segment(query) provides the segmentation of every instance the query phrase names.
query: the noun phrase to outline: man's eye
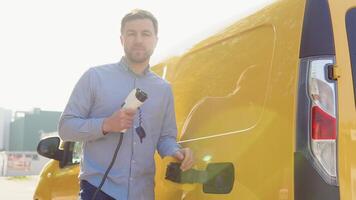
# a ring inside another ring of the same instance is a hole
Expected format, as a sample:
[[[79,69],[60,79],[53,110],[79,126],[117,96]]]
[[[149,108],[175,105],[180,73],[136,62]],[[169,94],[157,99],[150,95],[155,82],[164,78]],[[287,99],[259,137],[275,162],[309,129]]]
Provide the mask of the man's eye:
[[[148,32],[144,32],[143,35],[144,36],[148,37],[152,35],[152,34]]]
[[[136,34],[132,32],[127,33],[128,36],[135,36]]]

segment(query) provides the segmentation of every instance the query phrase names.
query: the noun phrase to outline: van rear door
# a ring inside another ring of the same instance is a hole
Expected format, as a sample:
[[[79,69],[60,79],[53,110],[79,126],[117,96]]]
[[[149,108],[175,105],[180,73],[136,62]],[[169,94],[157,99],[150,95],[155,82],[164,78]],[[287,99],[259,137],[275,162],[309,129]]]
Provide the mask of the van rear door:
[[[338,174],[340,190],[340,199],[351,199],[356,200],[356,104],[355,106],[356,98],[356,1],[352,0],[334,1],[329,0],[329,4],[335,42],[336,66],[333,75],[338,81],[338,101],[339,113],[338,111],[339,119],[338,128],[339,132],[338,141]]]

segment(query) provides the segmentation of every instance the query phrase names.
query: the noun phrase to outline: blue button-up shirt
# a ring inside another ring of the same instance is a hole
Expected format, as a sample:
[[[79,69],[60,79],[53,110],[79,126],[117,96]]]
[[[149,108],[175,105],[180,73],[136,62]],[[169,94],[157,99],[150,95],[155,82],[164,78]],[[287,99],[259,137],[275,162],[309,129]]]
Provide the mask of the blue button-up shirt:
[[[176,139],[177,130],[176,125],[172,91],[169,84],[147,68],[142,76],[132,72],[124,58],[118,63],[105,65],[91,68],[83,74],[74,89],[59,122],[59,135],[65,141],[83,141],[83,153],[79,178],[89,181],[93,185],[98,186],[112,158],[119,139],[119,133],[110,133],[103,136],[102,127],[103,120],[119,109],[130,92],[135,88],[139,88],[148,94],[148,98],[141,107],[142,119],[142,126],[147,134],[140,143],[140,138],[133,128],[127,130],[124,135],[122,144],[115,163],[112,168],[102,189],[105,193],[119,200],[154,200],[154,183],[155,165],[153,157],[156,149],[161,157],[172,155],[179,149]],[[139,126],[138,111],[134,121],[134,126]]]

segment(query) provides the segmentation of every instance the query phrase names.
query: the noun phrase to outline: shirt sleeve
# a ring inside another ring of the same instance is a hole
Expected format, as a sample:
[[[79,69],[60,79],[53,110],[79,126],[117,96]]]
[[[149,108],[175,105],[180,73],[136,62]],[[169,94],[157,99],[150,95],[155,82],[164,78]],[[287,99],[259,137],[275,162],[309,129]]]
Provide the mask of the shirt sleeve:
[[[180,149],[180,145],[176,142],[177,132],[176,120],[175,116],[174,103],[173,95],[171,87],[169,85],[168,92],[168,101],[166,109],[164,116],[164,119],[162,127],[160,136],[157,147],[158,152],[161,157],[170,156],[174,155],[174,153]]]
[[[60,118],[58,128],[58,133],[62,140],[67,141],[85,141],[94,140],[104,136],[102,130],[102,126],[104,118],[88,118],[92,106],[94,101],[93,76],[93,69],[90,69],[84,73],[75,86],[70,97],[65,109]]]

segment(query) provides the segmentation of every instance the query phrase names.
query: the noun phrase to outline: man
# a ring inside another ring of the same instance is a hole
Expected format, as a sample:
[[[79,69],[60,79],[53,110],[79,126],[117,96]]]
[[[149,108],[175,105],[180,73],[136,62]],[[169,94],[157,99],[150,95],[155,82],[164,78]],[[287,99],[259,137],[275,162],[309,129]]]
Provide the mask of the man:
[[[193,163],[192,151],[188,148],[181,149],[176,141],[177,130],[176,125],[172,91],[170,85],[149,70],[149,61],[157,42],[157,21],[151,13],[143,10],[134,10],[126,15],[121,21],[121,43],[124,49],[125,55],[119,63],[105,65],[92,68],[85,72],[76,85],[59,122],[59,135],[65,141],[83,141],[83,155],[81,165],[81,171],[79,176],[81,185],[80,198],[84,200],[90,199],[100,183],[104,174],[110,163],[119,140],[119,132],[126,129],[117,158],[103,186],[97,196],[103,199],[136,200],[154,200],[154,183],[155,165],[153,157],[156,149],[161,157],[172,156],[182,161],[181,169],[186,170],[192,167]],[[135,88],[139,88],[148,94],[148,98],[138,111],[130,109],[122,109],[121,107],[127,96]],[[145,136],[136,133],[135,127],[142,127],[146,134]]]

